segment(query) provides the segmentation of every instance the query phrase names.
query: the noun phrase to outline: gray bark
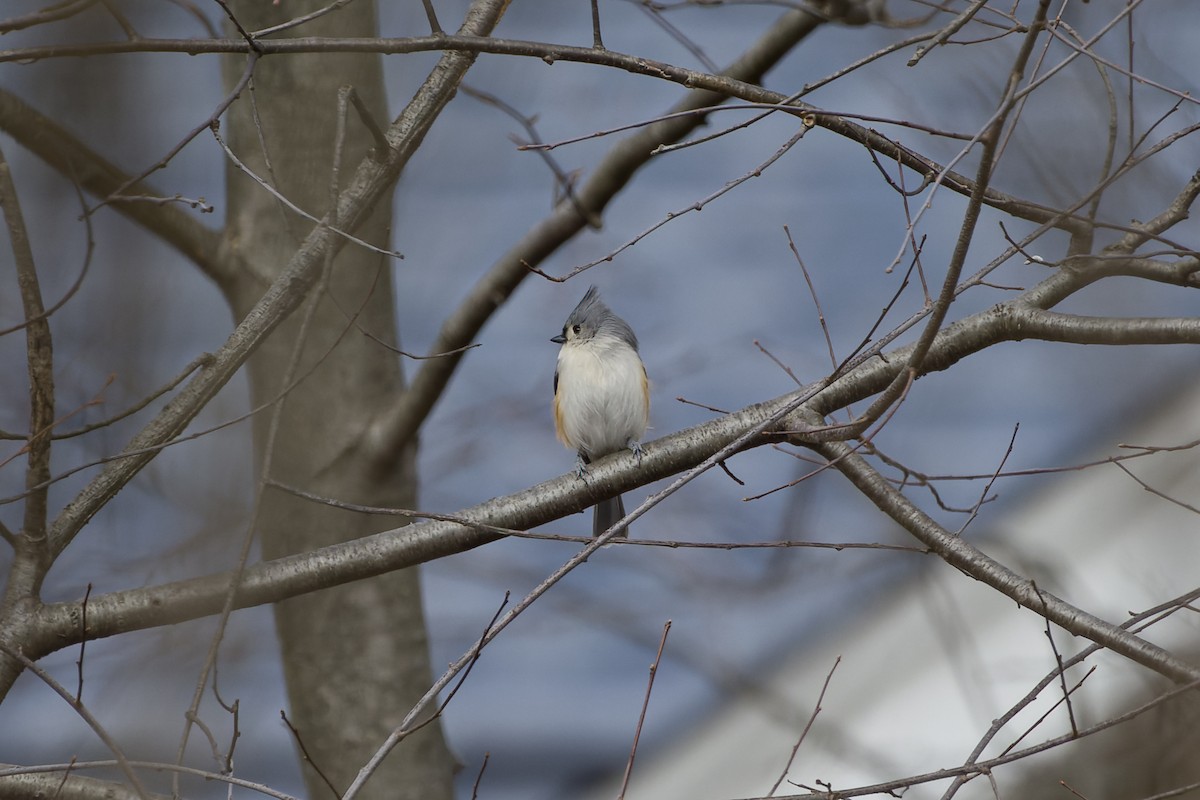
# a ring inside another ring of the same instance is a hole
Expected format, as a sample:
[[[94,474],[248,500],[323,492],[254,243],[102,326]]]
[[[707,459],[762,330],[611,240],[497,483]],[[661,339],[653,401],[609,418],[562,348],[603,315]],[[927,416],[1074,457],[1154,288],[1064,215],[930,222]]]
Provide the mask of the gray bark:
[[[375,506],[416,507],[415,443],[383,467],[356,457],[356,442],[365,422],[400,395],[404,381],[397,356],[365,333],[394,344],[395,319],[389,263],[378,254],[351,243],[327,268],[327,288],[318,291],[311,317],[307,307],[279,328],[251,359],[249,374],[254,407],[270,404],[284,392],[297,346],[301,355],[290,373],[299,381],[278,404],[255,416],[254,436],[259,475],[323,495]],[[339,792],[344,791],[368,757],[428,687],[430,674],[418,571],[409,569],[281,602],[275,607],[293,722],[310,757]],[[254,72],[254,95],[262,130],[257,132],[246,93],[227,117],[230,147],[260,176],[268,177],[260,134],[281,194],[318,218],[329,212],[340,86],[352,85],[383,127],[387,119],[379,57],[340,54],[261,59]],[[227,169],[229,210],[226,245],[249,267],[222,286],[239,320],[252,307],[313,226],[231,166]],[[317,505],[268,487],[262,495],[259,524],[263,555],[268,559],[309,550],[382,530],[395,523]],[[452,764],[437,724],[425,728],[393,753],[368,786],[366,797],[450,798]],[[357,3],[301,28],[298,35],[369,36],[377,34],[373,4]],[[255,0],[230,4],[246,30],[262,28],[324,4],[288,2],[285,9]],[[372,146],[362,122],[351,111],[341,163],[348,172]],[[391,203],[380,203],[355,235],[386,247]],[[312,797],[329,797],[329,790],[306,762],[306,780]],[[244,68],[244,58],[226,60],[226,82],[231,87]]]

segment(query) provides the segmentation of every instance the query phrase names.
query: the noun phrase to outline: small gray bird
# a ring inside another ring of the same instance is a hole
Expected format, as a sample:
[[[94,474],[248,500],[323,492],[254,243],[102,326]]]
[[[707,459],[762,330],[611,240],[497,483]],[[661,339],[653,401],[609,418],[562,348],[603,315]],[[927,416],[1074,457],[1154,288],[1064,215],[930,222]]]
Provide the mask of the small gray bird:
[[[597,458],[628,448],[640,462],[642,451],[640,440],[648,426],[649,392],[647,373],[638,353],[637,338],[630,326],[602,302],[596,287],[592,286],[568,317],[560,334],[550,340],[560,345],[554,384],[554,419],[558,439],[577,453],[576,471],[581,479],[586,473],[586,466]],[[597,537],[626,515],[620,495],[600,502],[595,508],[592,534]],[[628,536],[628,528],[619,535]]]

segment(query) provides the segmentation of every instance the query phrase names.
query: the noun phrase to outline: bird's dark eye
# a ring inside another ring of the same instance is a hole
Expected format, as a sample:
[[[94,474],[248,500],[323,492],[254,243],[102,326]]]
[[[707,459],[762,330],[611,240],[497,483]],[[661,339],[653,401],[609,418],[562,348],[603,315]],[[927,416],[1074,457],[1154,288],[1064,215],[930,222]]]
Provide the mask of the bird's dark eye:
[[[571,327],[574,334],[578,335],[581,331],[581,325],[577,324]]]

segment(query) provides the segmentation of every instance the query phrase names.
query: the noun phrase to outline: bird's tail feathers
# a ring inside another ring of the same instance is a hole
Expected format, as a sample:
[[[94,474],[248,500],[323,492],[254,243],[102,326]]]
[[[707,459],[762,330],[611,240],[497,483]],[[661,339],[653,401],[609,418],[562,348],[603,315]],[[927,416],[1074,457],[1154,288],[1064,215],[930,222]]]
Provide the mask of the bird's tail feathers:
[[[625,511],[621,495],[613,498],[604,500],[595,505],[593,525],[593,536],[598,537],[615,524],[619,520],[625,516]],[[627,527],[616,535],[622,538],[627,538],[630,532]]]

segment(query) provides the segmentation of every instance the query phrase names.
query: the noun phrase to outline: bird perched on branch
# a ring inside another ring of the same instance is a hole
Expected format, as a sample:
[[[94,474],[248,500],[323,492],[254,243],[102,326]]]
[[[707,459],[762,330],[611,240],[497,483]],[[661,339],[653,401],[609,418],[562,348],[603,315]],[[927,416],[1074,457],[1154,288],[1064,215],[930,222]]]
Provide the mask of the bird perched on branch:
[[[581,480],[586,474],[588,464],[603,456],[628,448],[640,462],[642,455],[641,439],[648,425],[649,393],[647,373],[638,353],[638,340],[631,327],[603,302],[596,287],[592,285],[568,317],[560,334],[550,340],[561,345],[557,359],[553,406],[557,438],[577,453],[576,471]],[[592,534],[597,537],[626,515],[620,495],[600,502],[595,508]],[[619,535],[628,536],[627,529]]]

